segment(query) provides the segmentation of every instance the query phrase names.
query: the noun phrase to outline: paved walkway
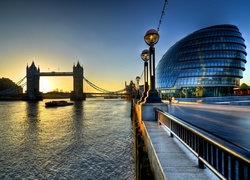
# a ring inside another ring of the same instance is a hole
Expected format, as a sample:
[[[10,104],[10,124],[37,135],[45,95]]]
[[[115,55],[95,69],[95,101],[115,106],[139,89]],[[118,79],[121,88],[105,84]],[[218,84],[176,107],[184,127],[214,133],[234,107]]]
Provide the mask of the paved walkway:
[[[207,169],[200,169],[198,166],[198,159],[190,152],[179,142],[175,138],[171,138],[168,132],[166,132],[165,128],[154,121],[144,121],[145,128],[149,137],[149,141],[150,141],[153,147],[154,151],[156,155],[156,158],[164,174],[166,179],[171,180],[215,180],[219,179]]]

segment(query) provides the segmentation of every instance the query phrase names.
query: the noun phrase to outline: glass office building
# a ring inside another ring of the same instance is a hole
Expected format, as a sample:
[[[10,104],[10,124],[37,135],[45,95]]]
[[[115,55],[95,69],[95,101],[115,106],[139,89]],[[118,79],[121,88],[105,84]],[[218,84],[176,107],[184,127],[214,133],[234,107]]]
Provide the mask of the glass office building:
[[[163,56],[156,68],[156,87],[161,93],[163,99],[167,98],[171,96],[183,98],[184,97],[210,97],[227,96],[233,94],[233,88],[239,87],[241,78],[243,78],[243,71],[245,70],[246,56],[246,47],[244,39],[236,26],[232,25],[217,25],[198,30],[190,34],[173,45]]]

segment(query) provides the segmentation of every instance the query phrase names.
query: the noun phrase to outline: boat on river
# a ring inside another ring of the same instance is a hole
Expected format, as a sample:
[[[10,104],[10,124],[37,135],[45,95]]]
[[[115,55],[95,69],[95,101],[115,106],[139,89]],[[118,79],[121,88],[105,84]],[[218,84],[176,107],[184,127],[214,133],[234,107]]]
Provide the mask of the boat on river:
[[[53,101],[47,102],[45,103],[45,107],[52,107],[65,106],[72,105],[75,103],[65,101],[63,100],[59,101]]]

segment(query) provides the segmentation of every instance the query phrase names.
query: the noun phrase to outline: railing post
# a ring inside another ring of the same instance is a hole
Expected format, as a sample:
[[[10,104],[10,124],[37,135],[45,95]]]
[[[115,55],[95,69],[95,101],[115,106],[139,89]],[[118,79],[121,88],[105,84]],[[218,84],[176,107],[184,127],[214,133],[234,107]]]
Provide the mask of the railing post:
[[[204,164],[200,159],[201,156],[203,159],[204,152],[204,148],[203,150],[204,144],[203,146],[204,142],[202,138],[198,136],[198,142],[197,140],[198,145],[197,143],[198,147],[198,167],[204,169]]]
[[[170,122],[170,128],[169,126],[170,130],[170,137],[173,137],[173,132],[172,134],[173,127],[172,123],[173,125],[173,121],[170,119],[169,118]]]

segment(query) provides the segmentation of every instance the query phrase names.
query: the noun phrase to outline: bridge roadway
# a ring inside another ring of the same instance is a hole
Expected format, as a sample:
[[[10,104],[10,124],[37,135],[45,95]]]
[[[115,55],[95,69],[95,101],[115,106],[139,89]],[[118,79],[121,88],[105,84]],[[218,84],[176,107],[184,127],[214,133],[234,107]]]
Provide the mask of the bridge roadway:
[[[194,104],[190,103],[188,104],[172,104],[168,106],[169,113],[191,124],[211,133],[219,137],[229,141],[249,151],[250,153],[250,143],[249,139],[250,135],[250,106],[242,106],[224,105],[204,104],[198,103]]]
[[[36,75],[43,76],[73,76],[73,72],[57,72],[54,71],[50,72],[41,72],[36,74]]]

